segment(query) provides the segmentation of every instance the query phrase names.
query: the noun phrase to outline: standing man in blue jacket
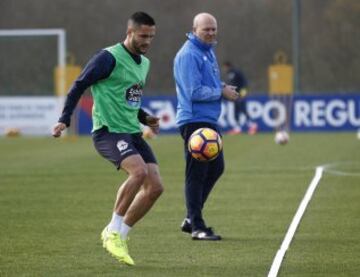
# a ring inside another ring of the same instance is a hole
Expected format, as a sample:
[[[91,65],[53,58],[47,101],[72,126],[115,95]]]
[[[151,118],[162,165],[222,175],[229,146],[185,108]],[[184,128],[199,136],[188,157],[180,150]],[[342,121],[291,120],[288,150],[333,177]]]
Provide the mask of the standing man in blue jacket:
[[[176,122],[179,127],[181,135],[184,140],[185,157],[186,161],[185,178],[185,194],[187,214],[181,226],[182,231],[191,234],[193,240],[220,240],[221,236],[214,233],[212,228],[207,227],[202,215],[202,211],[205,203],[212,189],[224,170],[224,158],[222,152],[215,160],[208,162],[200,162],[193,158],[187,150],[188,139],[193,132],[198,128],[207,127],[220,132],[217,122],[221,112],[221,102],[222,98],[233,101],[237,100],[239,95],[236,91],[234,86],[223,85],[220,79],[220,75],[218,63],[214,51],[214,47],[216,43],[217,27],[217,21],[213,15],[206,13],[201,13],[196,15],[193,21],[193,28],[191,33],[187,34],[187,40],[178,52],[174,61],[174,75],[176,86],[178,104],[177,109]]]

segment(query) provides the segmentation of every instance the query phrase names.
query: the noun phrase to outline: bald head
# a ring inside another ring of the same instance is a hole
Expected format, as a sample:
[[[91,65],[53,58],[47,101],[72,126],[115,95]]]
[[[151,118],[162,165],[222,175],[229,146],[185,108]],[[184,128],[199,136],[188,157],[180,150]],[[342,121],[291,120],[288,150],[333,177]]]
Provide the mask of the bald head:
[[[216,41],[217,29],[217,22],[214,16],[208,13],[200,13],[195,16],[193,22],[193,34],[196,36],[205,43],[210,44],[214,43]]]
[[[195,28],[208,22],[211,22],[217,24],[216,20],[214,16],[208,13],[200,13],[196,15],[193,20],[193,28]]]

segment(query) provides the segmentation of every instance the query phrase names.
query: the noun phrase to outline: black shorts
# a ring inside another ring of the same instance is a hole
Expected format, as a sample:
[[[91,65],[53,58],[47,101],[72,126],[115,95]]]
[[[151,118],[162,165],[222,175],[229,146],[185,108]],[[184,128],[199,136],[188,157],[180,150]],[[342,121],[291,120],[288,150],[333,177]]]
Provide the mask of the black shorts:
[[[134,134],[120,133],[110,133],[106,126],[92,133],[94,145],[99,154],[111,162],[119,169],[122,161],[126,158],[132,155],[139,154],[143,159],[145,163],[157,163],[156,159],[150,147],[142,137],[141,133]]]

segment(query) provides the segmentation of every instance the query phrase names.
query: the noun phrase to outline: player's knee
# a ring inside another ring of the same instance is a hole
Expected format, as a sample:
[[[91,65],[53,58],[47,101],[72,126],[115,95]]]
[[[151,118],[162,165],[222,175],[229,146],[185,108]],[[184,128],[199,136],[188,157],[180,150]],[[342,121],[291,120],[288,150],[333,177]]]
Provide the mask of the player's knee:
[[[163,185],[160,183],[156,183],[158,184],[153,184],[149,190],[148,193],[149,198],[153,200],[155,200],[160,197],[161,194],[163,193],[164,189]]]
[[[147,168],[139,166],[134,170],[131,173],[131,177],[137,180],[137,182],[141,183],[142,184],[147,176],[148,174]]]

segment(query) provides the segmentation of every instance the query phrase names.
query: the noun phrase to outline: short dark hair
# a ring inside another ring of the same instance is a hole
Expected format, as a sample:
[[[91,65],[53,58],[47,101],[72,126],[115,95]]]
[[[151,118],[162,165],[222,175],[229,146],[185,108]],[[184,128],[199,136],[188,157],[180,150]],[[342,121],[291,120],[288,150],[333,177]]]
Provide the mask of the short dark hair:
[[[140,12],[135,12],[129,19],[133,24],[138,25],[144,25],[153,26],[155,25],[155,21],[154,20],[151,16],[144,12],[138,11]]]

